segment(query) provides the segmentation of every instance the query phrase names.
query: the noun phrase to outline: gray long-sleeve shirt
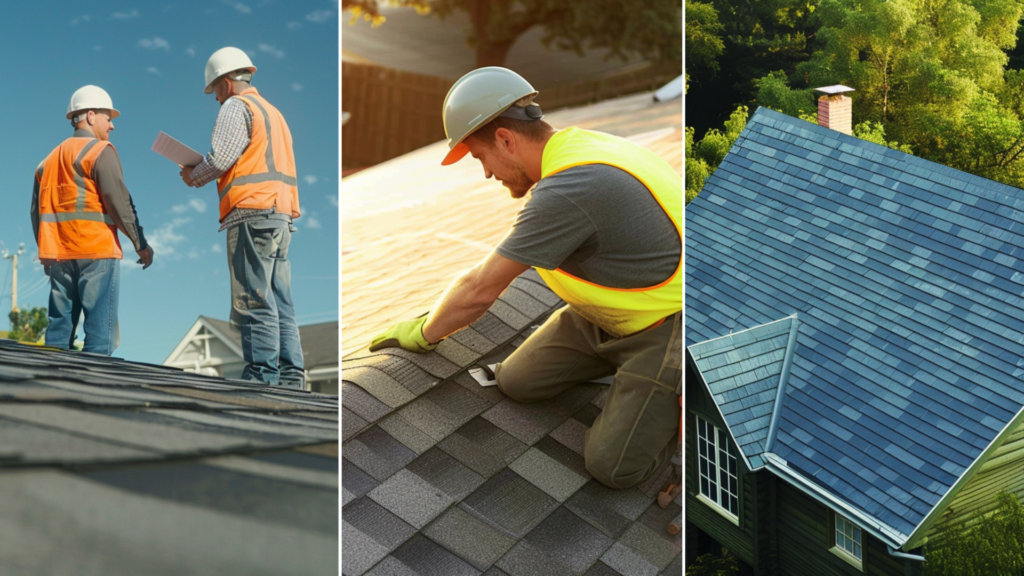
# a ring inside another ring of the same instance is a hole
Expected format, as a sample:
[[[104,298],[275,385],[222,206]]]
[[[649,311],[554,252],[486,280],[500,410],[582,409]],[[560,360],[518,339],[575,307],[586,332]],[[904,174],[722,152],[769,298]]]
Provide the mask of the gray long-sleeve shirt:
[[[143,250],[148,246],[130,194],[124,182],[122,167],[115,149],[107,146],[100,154],[93,167],[91,178],[96,182],[100,197],[108,215],[112,218],[118,228],[132,243],[137,252]],[[34,178],[31,214],[34,235],[38,242],[39,222],[39,182]],[[90,130],[78,129],[74,131],[73,137],[95,138]]]

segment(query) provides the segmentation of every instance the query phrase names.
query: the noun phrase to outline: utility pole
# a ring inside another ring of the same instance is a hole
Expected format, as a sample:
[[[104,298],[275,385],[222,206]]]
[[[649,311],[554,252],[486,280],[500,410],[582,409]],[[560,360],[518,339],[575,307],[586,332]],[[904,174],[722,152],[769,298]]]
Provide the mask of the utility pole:
[[[2,252],[2,256],[4,260],[11,259],[12,261],[12,312],[16,313],[18,312],[17,299],[17,271],[18,257],[24,253],[24,243],[20,243],[17,253],[9,253],[5,248]]]

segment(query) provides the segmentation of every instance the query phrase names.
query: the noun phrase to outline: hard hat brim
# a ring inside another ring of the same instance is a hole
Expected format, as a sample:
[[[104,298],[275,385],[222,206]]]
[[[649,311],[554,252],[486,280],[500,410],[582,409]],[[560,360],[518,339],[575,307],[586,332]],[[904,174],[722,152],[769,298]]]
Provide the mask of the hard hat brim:
[[[85,109],[81,109],[70,112],[65,117],[70,120],[77,114],[85,110],[90,110],[94,108],[87,108]],[[109,108],[111,113],[110,117],[112,121],[113,120],[120,116],[120,112],[117,109]],[[98,109],[105,109],[103,108],[95,108]]]
[[[246,70],[253,74],[258,70],[255,66],[250,66],[248,67],[238,68],[226,71],[223,73],[217,76],[205,87],[204,92],[205,94],[209,94],[214,93],[213,86],[220,78],[229,73],[233,72],[237,70]]]
[[[462,159],[469,151],[468,147],[464,142],[458,144],[448,152],[441,164],[445,166],[455,163]]]

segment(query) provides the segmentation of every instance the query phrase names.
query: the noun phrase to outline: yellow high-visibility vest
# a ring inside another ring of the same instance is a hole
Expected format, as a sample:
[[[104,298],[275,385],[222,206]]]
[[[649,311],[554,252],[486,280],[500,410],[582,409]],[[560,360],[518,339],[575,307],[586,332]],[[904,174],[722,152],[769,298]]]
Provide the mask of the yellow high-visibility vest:
[[[603,286],[576,277],[560,269],[550,270],[536,268],[546,284],[576,312],[615,338],[637,333],[682,310],[683,271],[681,223],[683,212],[682,178],[666,161],[652,151],[616,136],[572,127],[558,132],[546,143],[542,159],[542,179],[575,166],[591,164],[604,164],[616,167],[632,175],[645,186],[674,224],[680,238],[680,257],[675,272],[657,285],[642,288],[622,289]]]

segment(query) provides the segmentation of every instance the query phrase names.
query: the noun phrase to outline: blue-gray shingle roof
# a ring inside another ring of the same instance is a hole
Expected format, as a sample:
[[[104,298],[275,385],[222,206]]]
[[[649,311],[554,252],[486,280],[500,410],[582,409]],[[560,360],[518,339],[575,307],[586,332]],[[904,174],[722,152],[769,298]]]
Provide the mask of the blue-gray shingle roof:
[[[766,451],[770,424],[788,351],[791,330],[797,322],[795,318],[791,317],[693,345],[688,349],[740,449],[752,467],[756,468],[763,464],[762,453]]]
[[[698,343],[797,313],[801,321],[772,451],[832,495],[908,536],[1024,404],[1024,192],[762,108],[756,112],[726,158],[686,211],[686,261],[687,344]]]

